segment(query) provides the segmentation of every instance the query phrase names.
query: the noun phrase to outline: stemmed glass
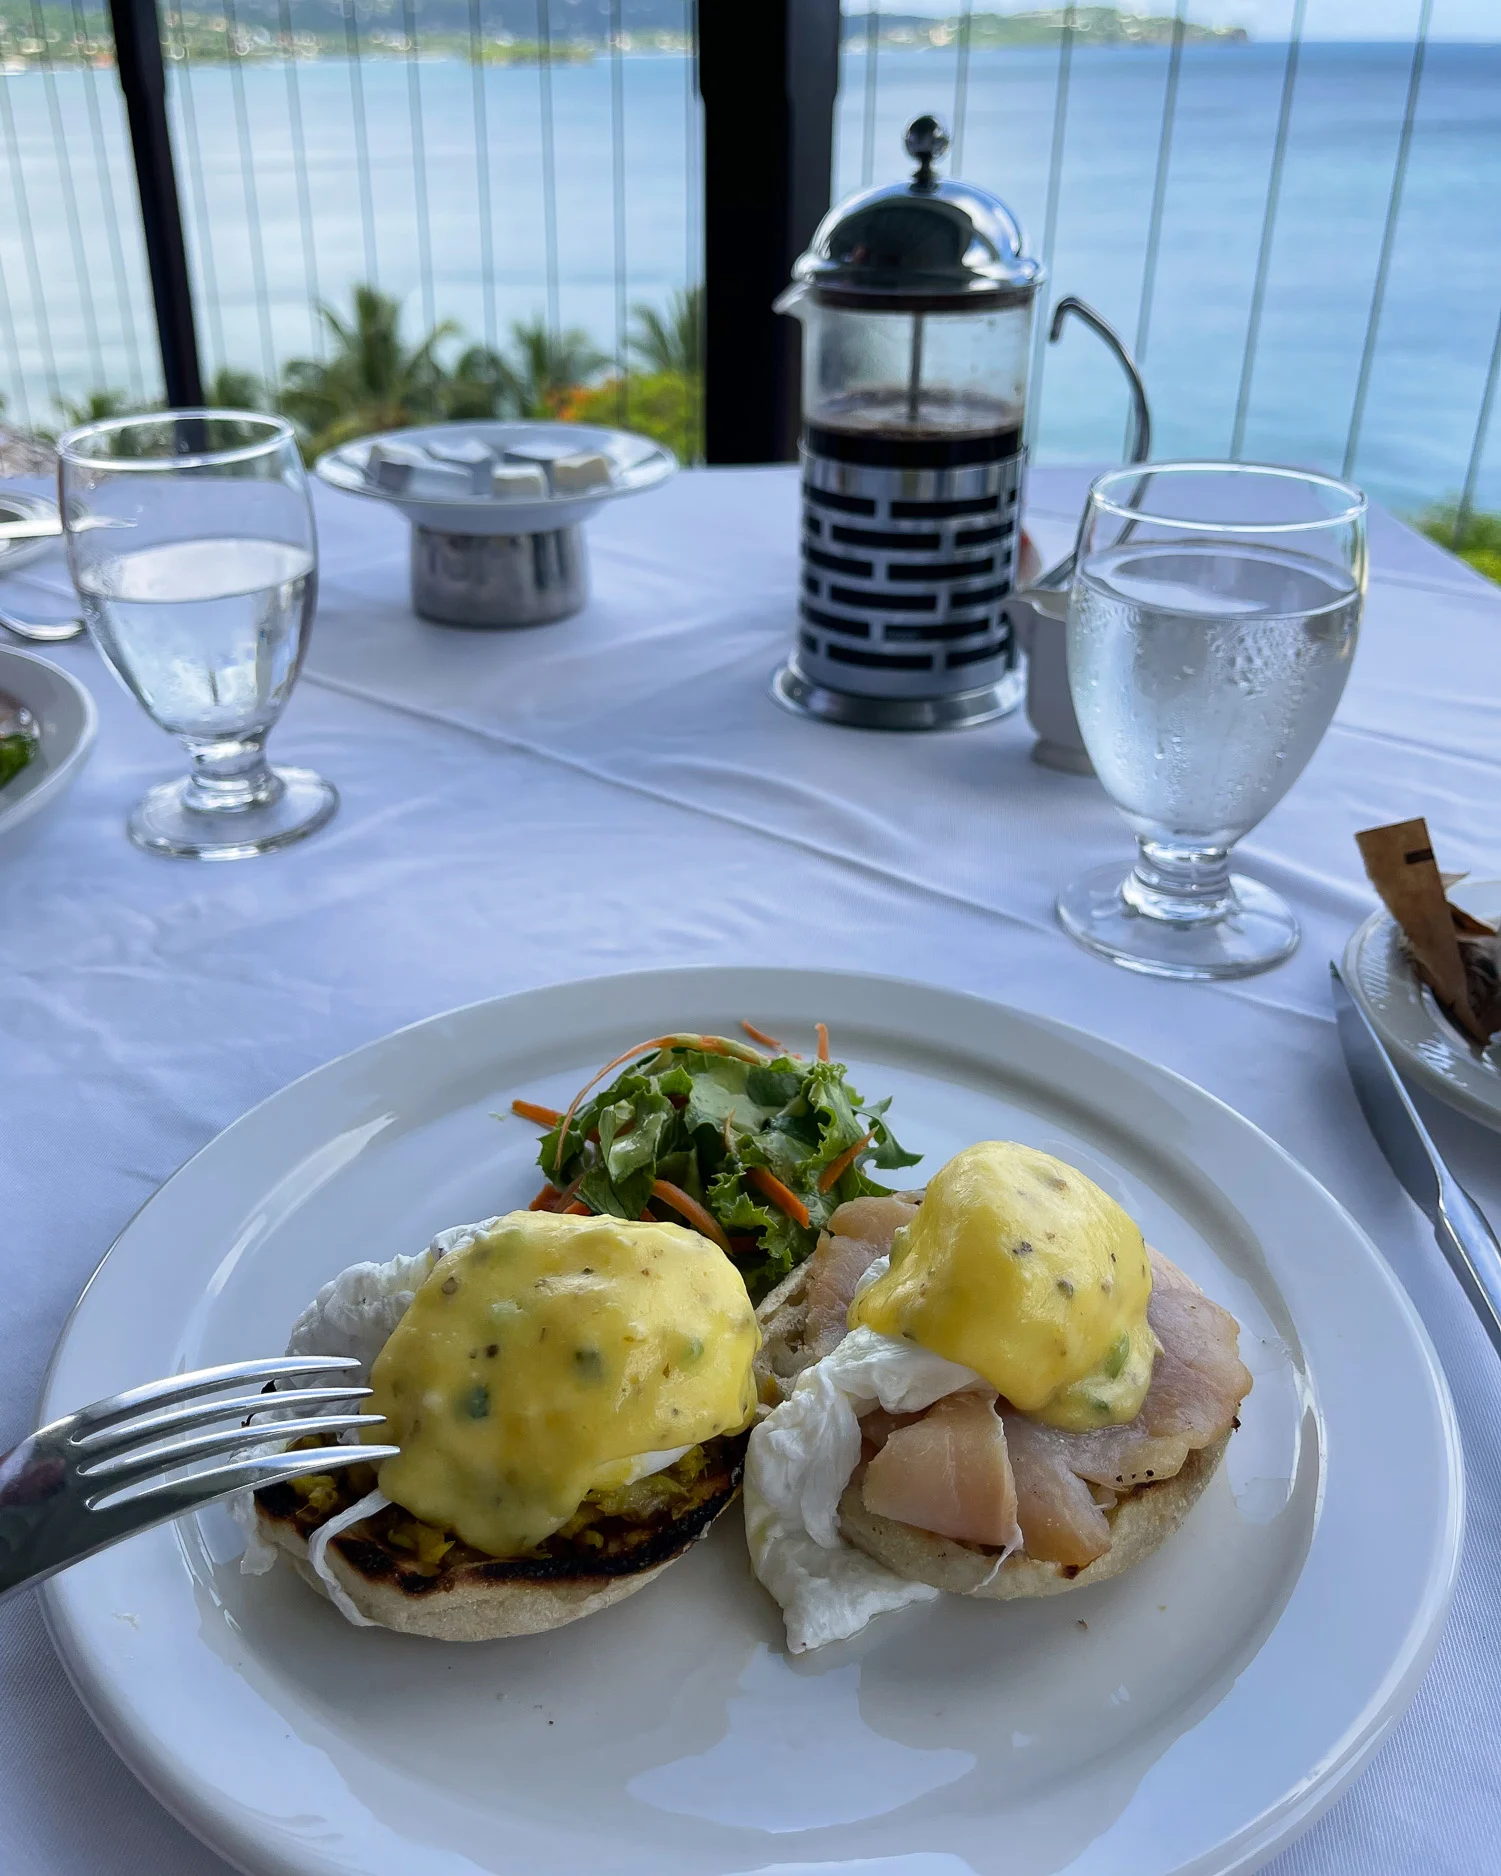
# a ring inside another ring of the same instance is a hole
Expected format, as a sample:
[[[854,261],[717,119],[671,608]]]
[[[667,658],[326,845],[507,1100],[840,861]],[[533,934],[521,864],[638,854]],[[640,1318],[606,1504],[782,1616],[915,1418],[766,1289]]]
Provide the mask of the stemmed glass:
[[[182,410],[91,423],[66,433],[59,443],[59,487],[69,564],[91,635],[104,659],[159,726],[180,738],[192,759],[188,776],[152,788],[128,818],[130,839],[150,851],[200,859],[240,859],[282,847],[324,826],[339,804],[334,787],[309,770],[269,767],[263,746],[298,676],[316,600],[317,543],[306,477],[293,431],[279,418],[244,412]]]
[[[1121,965],[1150,974],[1197,979],[1238,977],[1269,968],[1295,950],[1300,928],[1286,904],[1264,885],[1229,870],[1230,849],[1280,800],[1307,764],[1331,720],[1350,671],[1366,587],[1365,498],[1349,485],[1311,472],[1252,465],[1186,463],[1117,470],[1094,481],[1081,527],[1066,630],[1070,685],[1082,737],[1101,783],[1139,839],[1137,864],[1123,876],[1119,863],[1098,867],[1072,883],[1056,902],[1060,922],[1080,943]]]

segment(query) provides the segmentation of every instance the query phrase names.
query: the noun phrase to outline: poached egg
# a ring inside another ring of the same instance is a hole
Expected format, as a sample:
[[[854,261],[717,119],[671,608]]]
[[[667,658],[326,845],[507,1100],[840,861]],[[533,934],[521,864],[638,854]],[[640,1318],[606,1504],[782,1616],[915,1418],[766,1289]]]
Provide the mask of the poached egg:
[[[838,1502],[861,1457],[860,1419],[878,1406],[891,1413],[919,1413],[946,1396],[971,1390],[995,1397],[1049,1425],[1080,1432],[1133,1419],[1149,1386],[1158,1343],[1146,1320],[1152,1274],[1141,1232],[1121,1207],[1076,1169],[1044,1153],[1013,1143],[985,1142],[961,1151],[932,1178],[913,1222],[897,1233],[890,1257],[877,1259],[859,1282],[848,1310],[848,1333],[832,1352],[800,1374],[790,1396],[751,1431],[744,1488],[747,1536],[755,1572],[784,1610],[789,1647],[796,1653],[858,1633],[875,1614],[939,1596],[936,1588],[901,1577],[850,1545],[839,1531]],[[1019,1528],[995,1556],[995,1570],[1022,1544]]]

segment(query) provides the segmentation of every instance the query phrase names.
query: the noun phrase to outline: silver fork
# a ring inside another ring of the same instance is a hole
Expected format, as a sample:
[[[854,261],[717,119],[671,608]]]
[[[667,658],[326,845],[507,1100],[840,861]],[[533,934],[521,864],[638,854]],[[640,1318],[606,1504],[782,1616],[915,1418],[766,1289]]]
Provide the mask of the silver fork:
[[[180,1375],[108,1397],[36,1431],[0,1459],[0,1598],[144,1529],[245,1489],[260,1489],[297,1476],[357,1462],[379,1462],[400,1450],[391,1445],[325,1445],[289,1453],[280,1449],[287,1440],[383,1423],[384,1417],[354,1412],[301,1413],[301,1409],[353,1403],[371,1394],[365,1385],[323,1386],[267,1393],[267,1381],[359,1368],[351,1357],[282,1357],[247,1361]],[[299,1416],[248,1426],[249,1417],[271,1409],[292,1410]],[[221,1390],[257,1383],[253,1393],[225,1394]],[[202,1430],[228,1418],[237,1423],[216,1431]],[[181,1473],[199,1460],[211,1463]]]

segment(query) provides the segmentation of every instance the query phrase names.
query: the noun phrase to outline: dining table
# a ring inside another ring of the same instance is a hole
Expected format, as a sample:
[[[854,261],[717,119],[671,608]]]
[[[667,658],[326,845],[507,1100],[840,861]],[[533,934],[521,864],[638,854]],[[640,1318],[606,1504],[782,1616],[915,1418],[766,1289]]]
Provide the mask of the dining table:
[[[1376,905],[1353,838],[1358,829],[1425,814],[1445,869],[1501,876],[1501,590],[1379,507],[1370,514],[1370,587],[1353,671],[1332,725],[1301,779],[1238,850],[1238,865],[1282,893],[1302,922],[1302,946],[1280,969],[1213,986],[1131,974],[1081,951],[1056,924],[1054,895],[1087,865],[1131,857],[1129,831],[1094,779],[1038,766],[1024,712],[963,732],[908,734],[841,729],[786,713],[768,686],[797,629],[798,472],[794,466],[688,469],[654,493],[609,505],[588,526],[593,594],[575,618],[531,630],[465,630],[419,621],[408,604],[408,523],[382,503],[316,488],[320,593],[306,663],[269,751],[333,779],[342,805],[325,832],[256,861],[210,865],[148,856],[125,839],[126,810],[184,759],[81,639],[45,649],[93,692],[102,719],[95,754],[71,793],[0,848],[0,1448],[28,1432],[48,1357],[77,1295],[121,1228],[176,1168],[245,1111],[314,1066],[436,1011],[537,986],[640,968],[732,964],[833,967],[945,985],[1077,1025],[1188,1077],[1272,1135],[1355,1215],[1407,1288],[1437,1349],[1458,1409],[1467,1482],[1465,1551],[1453,1611],[1422,1691],[1356,1783],[1271,1867],[1281,1876],[1478,1876],[1501,1861],[1501,1365],[1361,1118],[1335,1036],[1327,965]],[[138,1785],[92,1724],[51,1649],[34,1591],[0,1606],[0,1864],[9,1876],[221,1876],[227,1867]],[[1419,1104],[1456,1172],[1501,1226],[1501,1137],[1419,1095]],[[1091,473],[1065,464],[1030,471],[1025,520],[1047,564],[1068,550]],[[0,581],[0,603],[38,615],[75,606],[60,553]],[[1391,1476],[1386,1515],[1403,1524],[1403,1478]],[[1382,1376],[1371,1374],[1371,1414],[1382,1413]]]

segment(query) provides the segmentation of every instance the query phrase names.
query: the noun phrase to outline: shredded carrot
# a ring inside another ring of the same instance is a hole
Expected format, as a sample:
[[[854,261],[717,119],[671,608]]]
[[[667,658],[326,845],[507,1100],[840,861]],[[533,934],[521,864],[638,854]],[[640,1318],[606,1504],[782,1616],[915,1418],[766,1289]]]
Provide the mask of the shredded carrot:
[[[804,1228],[809,1227],[810,1219],[806,1204],[789,1188],[764,1167],[752,1167],[746,1174],[747,1182],[752,1185],[783,1212]]]
[[[713,1242],[728,1255],[730,1251],[729,1241],[719,1223],[707,1209],[676,1185],[659,1178],[653,1182],[652,1195],[680,1214],[693,1228]]]
[[[590,1208],[582,1201],[576,1199],[562,1209],[566,1215],[590,1215]]]
[[[554,1163],[554,1172],[561,1167],[567,1142],[568,1131],[576,1111],[594,1087],[610,1072],[651,1052],[670,1047],[696,1048],[709,1053],[722,1054],[757,1064],[765,1062],[759,1052],[724,1038],[682,1033],[649,1039],[627,1050],[603,1066],[580,1090],[561,1119]]]
[[[826,1167],[818,1182],[820,1192],[826,1192],[832,1190],[861,1153],[871,1142],[874,1133],[868,1131],[863,1137],[847,1149]]]
[[[815,1026],[817,1037],[817,1060],[821,1062],[828,1062],[830,1058],[829,1053],[829,1042],[827,1025],[820,1021]]]
[[[561,1117],[561,1111],[520,1099],[514,1099],[511,1104],[512,1112],[518,1116],[549,1129],[556,1125]]]
[[[785,1048],[782,1043],[746,1020],[741,1019],[741,1028],[755,1041],[779,1054],[785,1053]]]
[[[550,1183],[545,1183],[526,1209],[530,1211],[551,1211],[557,1200],[563,1195]]]

